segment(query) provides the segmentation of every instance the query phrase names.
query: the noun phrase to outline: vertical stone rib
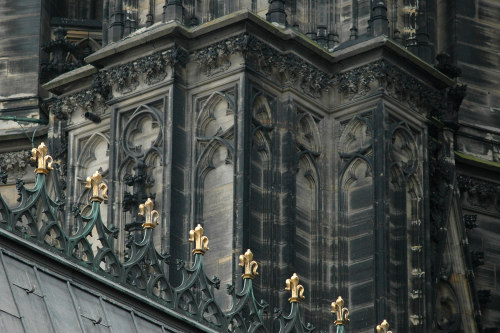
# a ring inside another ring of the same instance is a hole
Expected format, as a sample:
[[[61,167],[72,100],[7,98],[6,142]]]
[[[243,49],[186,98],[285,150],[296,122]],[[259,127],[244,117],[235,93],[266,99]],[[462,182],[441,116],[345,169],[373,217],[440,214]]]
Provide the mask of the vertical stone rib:
[[[121,39],[123,34],[123,5],[122,0],[115,0],[114,6],[111,11],[111,16],[110,20],[111,22],[109,30],[108,40],[115,42]]]
[[[417,51],[418,56],[424,60],[429,63],[433,63],[434,60],[431,55],[431,50],[429,44],[428,19],[428,0],[420,0],[418,9],[416,22],[417,28],[416,34],[417,44]]]
[[[147,15],[146,16],[146,27],[147,27],[151,26],[154,22],[154,0],[150,0],[149,3],[149,10]]]
[[[166,0],[166,3],[164,7],[163,18],[163,22],[167,22],[175,20],[181,22],[183,22],[184,18],[184,9],[181,0]]]
[[[387,7],[384,0],[376,0],[372,8],[372,32],[374,36],[383,35],[389,36],[389,23],[387,17]]]
[[[281,25],[286,25],[286,15],[287,17],[285,10],[285,1],[283,0],[271,0],[269,6],[268,13],[267,11],[266,17],[267,21],[271,22],[272,23],[277,23]]]
[[[354,40],[357,39],[358,35],[358,2],[357,0],[353,0],[352,3],[352,9],[351,14],[352,24],[350,30],[350,40]]]
[[[108,44],[108,34],[109,14],[109,0],[104,0],[103,5],[103,15],[102,34],[102,46],[104,46]]]
[[[386,137],[385,128],[386,112],[382,101],[380,100],[374,113],[374,153],[375,159],[374,163],[375,213],[375,269],[376,275],[375,286],[376,318],[377,322],[382,321],[386,316],[387,278],[386,268],[387,266],[387,250],[385,214],[386,212],[385,187],[385,181]]]

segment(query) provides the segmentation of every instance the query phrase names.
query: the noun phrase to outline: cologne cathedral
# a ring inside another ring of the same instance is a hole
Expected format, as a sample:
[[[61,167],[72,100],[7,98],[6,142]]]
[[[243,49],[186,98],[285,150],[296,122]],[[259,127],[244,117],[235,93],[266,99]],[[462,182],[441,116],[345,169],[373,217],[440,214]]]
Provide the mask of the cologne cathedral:
[[[0,233],[0,332],[91,332],[390,333],[500,333],[500,3],[494,0],[1,0],[0,5]]]

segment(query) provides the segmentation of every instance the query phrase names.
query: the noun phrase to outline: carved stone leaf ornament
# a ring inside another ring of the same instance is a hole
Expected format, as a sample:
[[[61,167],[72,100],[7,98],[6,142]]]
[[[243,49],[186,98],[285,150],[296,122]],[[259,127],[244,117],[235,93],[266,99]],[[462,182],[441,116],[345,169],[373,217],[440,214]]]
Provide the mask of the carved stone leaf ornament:
[[[178,47],[163,51],[159,51],[148,56],[140,58],[133,62],[111,68],[106,70],[102,70],[94,76],[91,87],[83,90],[75,94],[55,100],[50,108],[51,112],[60,120],[65,120],[74,112],[79,109],[86,111],[91,110],[98,114],[104,113],[107,109],[106,101],[113,97],[113,92],[121,94],[125,94],[135,91],[141,82],[147,85],[152,85],[161,82],[167,78],[168,74],[168,67],[172,68],[178,63],[184,64],[187,57],[186,52]]]
[[[245,59],[245,61],[266,75],[271,75],[282,84],[289,87],[293,86],[298,82],[298,87],[305,93],[315,97],[319,97],[323,90],[328,90],[330,79],[329,75],[298,57],[292,54],[285,54],[267,45],[256,38],[245,33],[216,43],[194,52],[192,58],[199,63],[202,73],[208,76],[212,76],[216,74],[221,73],[229,69],[231,65],[230,56],[237,53],[241,53]]]
[[[381,60],[337,74],[331,75],[305,61],[296,55],[282,52],[245,33],[218,42],[193,52],[191,58],[198,63],[203,74],[210,76],[227,71],[231,65],[230,57],[240,52],[248,65],[279,82],[284,87],[294,87],[311,96],[316,98],[331,87],[336,87],[339,93],[350,100],[364,96],[377,89],[383,89],[388,95],[405,102],[410,107],[440,118],[453,119],[460,101],[464,94],[465,87],[451,88],[447,91],[439,91],[426,86],[421,82],[386,61]],[[166,80],[168,73],[167,69],[179,62],[184,64],[187,58],[187,52],[177,47],[164,51],[160,51],[127,64],[101,71],[95,76],[92,87],[73,95],[56,100],[53,104],[51,110],[58,118],[65,119],[78,108],[101,110],[106,109],[105,101],[112,97],[111,92],[125,94],[134,91],[142,81],[148,86]]]
[[[26,167],[28,164],[28,160],[32,153],[28,150],[24,151],[25,150],[21,151],[7,152],[0,154],[0,169],[9,174],[13,178],[17,178],[26,174]]]
[[[483,208],[487,208],[494,205],[500,201],[500,185],[488,182],[480,179],[467,176],[463,175],[458,175],[457,178],[458,186],[462,192],[466,193],[466,199],[469,205]],[[496,209],[500,212],[500,209]]]

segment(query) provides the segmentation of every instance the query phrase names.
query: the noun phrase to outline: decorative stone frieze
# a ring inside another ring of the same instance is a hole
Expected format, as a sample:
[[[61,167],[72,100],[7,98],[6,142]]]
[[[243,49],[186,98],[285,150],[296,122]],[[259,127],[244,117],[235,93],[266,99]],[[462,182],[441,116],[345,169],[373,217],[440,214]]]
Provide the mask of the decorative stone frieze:
[[[343,97],[351,100],[365,96],[369,93],[381,89],[387,94],[405,103],[411,108],[438,118],[453,119],[459,105],[465,93],[465,86],[458,86],[445,90],[438,90],[427,86],[422,82],[387,61],[381,60],[337,74],[331,75],[291,53],[285,53],[264,43],[249,34],[244,33],[218,42],[193,52],[190,58],[200,65],[201,72],[208,77],[227,71],[231,65],[231,56],[238,53],[244,57],[245,64],[280,83],[281,87],[294,88],[316,98],[331,87],[336,88]],[[179,62],[185,63],[188,54],[183,50],[176,47],[165,51],[160,51],[132,62],[101,71],[94,77],[92,87],[76,94],[60,99],[53,103],[52,112],[62,120],[78,108],[91,109],[97,114],[103,113],[106,108],[105,102],[115,94],[125,94],[135,91],[140,84],[153,85],[166,79],[168,75],[168,68]]]
[[[27,150],[8,152],[0,154],[0,168],[5,174],[5,181],[7,178],[7,174],[13,178],[20,177],[26,174],[26,168],[28,164],[29,158],[31,155],[31,151]]]
[[[66,120],[77,110],[81,108],[84,112],[88,110],[99,115],[105,113],[106,105],[105,103],[109,94],[109,86],[99,83],[103,82],[102,74],[97,74],[93,82],[92,87],[81,91],[73,95],[57,99],[52,104],[50,108],[51,112],[60,120]]]
[[[465,227],[470,230],[478,227],[479,226],[477,222],[477,215],[463,215],[463,219]]]
[[[365,96],[369,93],[380,89],[390,96],[402,102],[404,102],[411,108],[419,111],[423,113],[430,112],[430,109],[436,107],[439,109],[433,113],[441,114],[446,107],[446,92],[437,90],[426,86],[421,82],[387,61],[381,60],[343,72],[333,76],[331,80],[331,85],[337,88],[338,92],[346,99],[351,100]]]
[[[192,57],[200,66],[202,73],[208,76],[211,76],[226,71],[232,65],[229,59],[231,55],[241,52],[245,53],[247,49],[249,40],[249,35],[243,34],[238,36],[229,38],[206,47],[202,49],[198,50],[193,53]]]
[[[328,90],[330,80],[330,76],[325,72],[308,63],[296,55],[282,52],[262,42],[258,39],[245,33],[216,43],[194,52],[192,56],[195,61],[199,63],[203,74],[211,76],[225,71],[231,67],[230,56],[237,53],[241,53],[245,59],[246,63],[258,71],[277,80],[283,87],[291,87],[295,85],[306,94],[316,97],[320,97],[322,90]]]
[[[459,187],[461,191],[467,194],[466,201],[472,206],[479,207],[485,209],[490,207],[495,204],[495,200],[498,196],[500,186],[496,184],[475,178],[463,175],[459,175],[457,178],[457,182]]]
[[[96,114],[104,114],[107,108],[106,101],[113,97],[113,93],[118,94],[126,94],[134,91],[142,82],[147,85],[152,85],[160,82],[166,79],[168,75],[168,67],[172,68],[176,64],[180,62],[184,64],[186,57],[186,53],[180,49],[176,47],[163,51],[159,51],[151,55],[138,59],[133,62],[103,70],[94,76],[91,87],[83,90],[73,95],[61,98],[54,101],[51,107],[51,111],[57,118],[62,120],[67,119],[74,112],[79,109],[86,111],[92,111]]]

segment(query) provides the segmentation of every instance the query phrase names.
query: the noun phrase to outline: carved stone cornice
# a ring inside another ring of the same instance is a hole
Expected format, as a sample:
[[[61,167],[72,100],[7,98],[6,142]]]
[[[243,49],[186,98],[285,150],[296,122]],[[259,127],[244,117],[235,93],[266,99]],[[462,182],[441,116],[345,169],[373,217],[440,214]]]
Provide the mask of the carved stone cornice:
[[[367,95],[370,92],[381,89],[388,95],[393,97],[398,100],[405,103],[411,108],[425,113],[429,112],[431,106],[438,106],[446,101],[446,96],[445,92],[427,86],[422,82],[385,60],[378,60],[378,61],[335,75],[332,79],[331,84],[337,87],[338,92],[342,94],[344,98],[351,100]]]
[[[223,40],[193,52],[192,59],[198,63],[203,74],[210,76],[226,71],[231,65],[230,56],[237,53],[245,53],[248,49],[248,45],[251,38],[248,34],[242,34]]]
[[[318,97],[325,91],[329,89],[331,76],[327,73],[307,62],[301,58],[293,54],[287,53],[282,53],[276,49],[271,47],[255,38],[249,38],[248,51],[246,54],[246,60],[255,67],[266,75],[275,78],[283,87],[294,87],[311,96]]]
[[[224,72],[231,67],[231,55],[242,54],[245,65],[259,72],[285,88],[294,88],[308,95],[317,98],[333,86],[344,98],[351,100],[365,96],[373,91],[381,90],[388,95],[406,104],[411,108],[429,116],[434,116],[445,121],[453,121],[465,93],[466,86],[457,86],[444,90],[434,89],[385,60],[380,60],[340,73],[332,75],[313,65],[295,54],[283,52],[248,34],[244,33],[215,43],[193,52],[189,58],[199,64],[201,72],[209,77]],[[189,54],[182,49],[175,47],[165,51],[160,51],[132,62],[101,71],[95,75],[92,87],[73,95],[60,99],[53,103],[52,112],[59,118],[64,119],[78,108],[91,109],[97,114],[106,109],[106,102],[114,95],[120,95],[132,92],[140,85],[153,85],[166,79],[168,75],[168,68],[179,62],[185,64]]]
[[[0,154],[0,169],[7,174],[12,178],[16,178],[22,176],[27,173],[26,167],[28,164],[29,158],[31,155],[31,151],[27,150],[20,150],[22,151],[6,152]]]
[[[500,202],[499,194],[500,186],[494,183],[464,175],[458,175],[457,178],[458,187],[462,192],[467,194],[466,201],[472,206],[479,207],[484,209],[491,208],[496,202],[497,204],[496,210],[500,211],[500,207],[498,207],[498,202]]]
[[[102,73],[98,73],[94,78],[91,87],[83,90],[75,94],[61,98],[55,100],[50,107],[50,110],[58,119],[63,120],[70,118],[71,114],[80,109],[84,112],[87,111],[91,111],[97,114],[103,114],[107,107],[105,103],[110,96],[110,88],[105,77]]]
[[[239,53],[243,55],[246,65],[250,65],[254,69],[275,80],[285,87],[294,87],[309,95],[316,97],[320,96],[323,90],[328,90],[330,80],[330,76],[325,72],[312,65],[296,55],[282,52],[270,46],[256,38],[246,33],[223,40],[198,50],[193,53],[192,58],[199,63],[202,73],[208,76],[212,76],[225,71],[231,67],[230,56]]]
[[[178,63],[185,63],[186,56],[186,52],[179,48],[175,47],[174,48],[157,52],[129,63],[110,68],[106,70],[102,70],[94,76],[91,87],[69,96],[58,99],[52,103],[51,111],[59,120],[68,119],[71,114],[79,109],[86,111],[91,111],[97,114],[103,114],[107,108],[106,102],[113,97],[113,94],[124,94],[132,92],[142,83],[146,85],[152,85],[160,82],[166,79],[168,74],[168,68],[171,68]]]
[[[463,219],[465,227],[470,230],[478,227],[479,226],[477,222],[477,215],[463,215]]]

